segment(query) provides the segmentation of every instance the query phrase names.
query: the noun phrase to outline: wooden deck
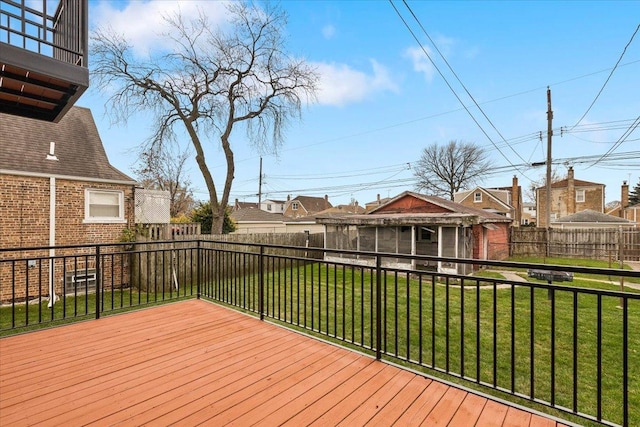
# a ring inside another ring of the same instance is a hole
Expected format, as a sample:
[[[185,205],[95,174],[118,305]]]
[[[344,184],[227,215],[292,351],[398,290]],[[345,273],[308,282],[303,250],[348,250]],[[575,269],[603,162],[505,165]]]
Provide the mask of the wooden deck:
[[[45,425],[77,426],[86,425],[226,425],[299,426],[304,425],[387,426],[391,425],[466,426],[561,426],[556,421],[493,401],[402,370],[359,354],[296,333],[204,301],[191,300],[111,317],[0,339],[0,426]]]

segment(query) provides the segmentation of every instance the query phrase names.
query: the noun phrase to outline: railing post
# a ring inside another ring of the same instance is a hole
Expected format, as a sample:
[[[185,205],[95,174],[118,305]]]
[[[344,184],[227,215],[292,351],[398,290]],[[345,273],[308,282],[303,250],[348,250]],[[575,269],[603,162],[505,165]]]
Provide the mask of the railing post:
[[[196,265],[197,271],[196,275],[197,285],[197,299],[200,299],[201,295],[201,262],[200,264],[201,256],[201,242],[199,238],[197,241],[197,260]]]
[[[101,301],[101,287],[102,283],[101,276],[101,256],[100,245],[97,245],[95,250],[96,262],[96,293],[95,291],[96,299],[96,319],[100,319]]]
[[[261,244],[259,254],[259,264],[258,287],[258,308],[259,312],[260,320],[264,320],[264,247]]]
[[[381,264],[381,259],[380,255],[376,255],[376,308],[375,306],[376,314],[376,359],[379,360],[381,359],[382,331],[382,312],[381,305],[382,307],[381,286],[381,277],[382,273]]]

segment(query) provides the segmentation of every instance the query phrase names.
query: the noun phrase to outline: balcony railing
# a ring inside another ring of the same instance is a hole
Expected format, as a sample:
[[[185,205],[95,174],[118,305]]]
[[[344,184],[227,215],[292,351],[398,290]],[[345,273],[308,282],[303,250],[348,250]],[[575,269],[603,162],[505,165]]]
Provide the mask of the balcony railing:
[[[0,0],[0,112],[14,114],[57,122],[87,88],[89,83],[88,62],[88,0],[61,0],[57,1],[45,0]]]
[[[111,312],[184,298],[207,298],[314,335],[319,335],[430,375],[442,376],[471,386],[528,400],[604,425],[640,425],[640,338],[634,328],[640,321],[640,271],[544,265],[545,271],[573,273],[574,281],[559,285],[525,277],[528,269],[541,269],[539,264],[419,257],[421,261],[443,261],[472,264],[503,273],[480,276],[467,276],[386,267],[385,259],[404,255],[297,247],[196,240],[69,247],[0,249],[0,296],[4,304],[0,311],[0,326],[4,333],[33,324],[43,325],[83,317],[98,317]],[[348,258],[366,257],[376,261],[371,265],[348,264]],[[93,291],[88,280],[66,283],[71,275],[95,280]],[[345,255],[344,262],[326,260],[337,254]],[[48,300],[54,290],[60,299],[52,305]]]

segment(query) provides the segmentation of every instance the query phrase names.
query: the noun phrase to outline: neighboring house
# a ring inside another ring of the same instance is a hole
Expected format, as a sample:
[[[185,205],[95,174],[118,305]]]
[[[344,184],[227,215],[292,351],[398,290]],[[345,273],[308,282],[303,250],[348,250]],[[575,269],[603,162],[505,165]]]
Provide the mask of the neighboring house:
[[[522,205],[522,212],[521,225],[529,226],[530,225],[536,225],[537,221],[536,214],[536,204],[531,202],[524,202]]]
[[[552,222],[551,224],[553,228],[569,229],[582,228],[636,228],[638,223],[626,219],[587,209],[558,219]]]
[[[259,207],[258,203],[256,202],[241,202],[237,199],[235,199],[235,203],[233,207],[232,206],[233,211],[237,211],[237,210],[253,208],[254,209],[258,209]]]
[[[313,215],[332,207],[332,205],[329,201],[326,195],[324,197],[298,196],[296,198],[292,199],[288,196],[285,204],[283,213],[285,217],[292,218],[299,218]]]
[[[272,233],[282,233],[286,232],[286,227],[284,223],[285,217],[280,213],[269,213],[255,207],[233,209],[230,215],[236,226],[235,234]]]
[[[468,207],[487,210],[487,211],[501,215],[511,219],[514,226],[518,226],[521,224],[522,210],[522,197],[521,188],[518,184],[517,177],[513,176],[512,187],[485,188],[480,187],[470,190],[461,191],[454,194],[454,201]]]
[[[0,248],[22,248],[42,246],[112,243],[120,240],[126,228],[134,224],[134,180],[111,166],[108,160],[90,110],[73,106],[59,123],[54,123],[11,115],[0,114],[0,144],[2,151],[0,160]],[[52,250],[45,254],[37,252],[40,256],[55,255],[56,251]],[[4,286],[12,286],[3,282],[1,292],[7,292]],[[70,269],[83,267],[66,266]],[[56,253],[61,254],[65,251],[61,249]]]
[[[434,196],[427,196],[407,191],[365,214],[345,216],[318,216],[317,221],[325,226],[325,249],[341,249],[454,258],[503,259],[508,256],[508,237],[511,220],[501,215],[470,207]],[[441,261],[435,262],[406,260],[401,258],[385,258],[384,262],[402,268],[432,268],[443,273],[469,273],[472,265]],[[360,257],[353,261],[369,264],[374,260]],[[327,251],[327,258],[344,258],[339,254],[335,254]]]
[[[605,199],[605,185],[603,184],[574,179],[574,170],[569,166],[567,178],[553,183],[551,183],[551,201],[550,216],[552,225],[556,219],[589,209],[597,212],[604,213]],[[536,201],[537,227],[547,227],[546,220],[547,204],[546,197],[546,187],[540,187],[536,189]]]
[[[232,210],[231,217],[237,226],[235,234],[268,233],[296,233],[303,232],[312,234],[324,232],[324,226],[316,223],[316,217],[322,215],[339,215],[339,216],[357,213],[364,213],[364,209],[356,204],[352,205],[341,205],[327,209],[316,214],[300,217],[288,217],[281,214],[270,213],[256,207],[236,209]]]
[[[621,201],[612,209],[606,212],[607,214],[620,217],[635,222],[640,223],[640,204],[629,205],[629,187],[626,181],[623,181],[621,188]]]
[[[388,197],[386,198],[381,198],[379,193],[378,195],[377,193],[377,197],[375,201],[373,201],[365,203],[365,211],[368,212],[382,205],[392,199]]]
[[[260,202],[260,209],[267,212],[274,213],[284,213],[285,201],[270,199],[268,199]]]

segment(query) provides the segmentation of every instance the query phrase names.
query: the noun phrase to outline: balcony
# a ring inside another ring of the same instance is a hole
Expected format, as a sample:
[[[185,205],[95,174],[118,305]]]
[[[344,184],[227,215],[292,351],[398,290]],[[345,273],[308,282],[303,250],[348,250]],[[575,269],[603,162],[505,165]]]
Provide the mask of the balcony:
[[[47,0],[0,0],[0,112],[54,122],[58,122],[89,86],[88,55],[88,0],[61,0],[54,2]]]
[[[565,425],[548,417],[522,409],[409,372],[366,356],[307,337],[211,303],[193,300],[175,304],[0,340],[2,363],[0,370],[3,387],[0,404],[4,425],[261,425],[266,426],[289,425],[419,425],[559,427]]]
[[[10,425],[89,423],[109,425],[180,424],[340,425],[500,425],[522,426],[582,424],[616,426],[639,425],[640,338],[633,328],[640,320],[640,271],[462,259],[456,261],[502,270],[504,277],[479,277],[386,267],[384,258],[412,257],[408,255],[334,250],[323,248],[238,243],[200,239],[42,248],[0,248],[0,334],[93,318],[97,320],[0,339],[1,412]],[[540,268],[571,272],[574,278],[570,285],[526,278],[527,269]],[[370,266],[329,260],[337,255],[374,258]],[[65,280],[90,275],[93,282]],[[414,256],[417,261],[435,261],[434,257]],[[55,304],[47,304],[52,293],[59,295]],[[123,314],[127,310],[145,307],[149,309]]]

